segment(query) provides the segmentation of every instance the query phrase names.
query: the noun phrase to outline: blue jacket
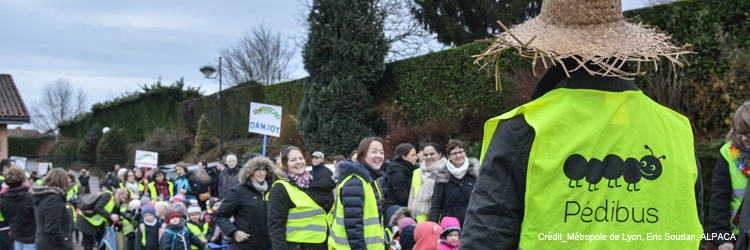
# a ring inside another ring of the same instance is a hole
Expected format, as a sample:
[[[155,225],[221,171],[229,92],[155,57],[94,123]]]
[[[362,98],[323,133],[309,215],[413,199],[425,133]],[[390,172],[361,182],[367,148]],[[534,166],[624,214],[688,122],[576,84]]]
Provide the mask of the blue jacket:
[[[348,241],[350,245],[351,249],[365,249],[366,245],[364,237],[364,222],[362,217],[364,212],[363,206],[365,206],[363,184],[358,178],[352,178],[341,187],[339,198],[344,209],[345,227]],[[372,187],[376,197],[379,216],[381,219],[384,211],[384,201],[376,187],[377,183],[374,180],[382,176],[381,172],[373,169],[366,164],[346,160],[342,162],[338,165],[341,176],[338,180],[344,180],[350,175],[356,175],[362,178]]]

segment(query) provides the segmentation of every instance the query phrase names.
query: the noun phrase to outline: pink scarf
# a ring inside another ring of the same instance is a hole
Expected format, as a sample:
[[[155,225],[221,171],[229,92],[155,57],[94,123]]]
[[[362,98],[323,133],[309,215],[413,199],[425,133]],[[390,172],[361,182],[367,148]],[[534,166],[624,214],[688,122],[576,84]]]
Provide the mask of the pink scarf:
[[[303,173],[302,175],[297,175],[293,174],[288,171],[285,171],[285,172],[292,182],[301,188],[307,188],[310,183],[311,183],[311,179],[307,173]]]

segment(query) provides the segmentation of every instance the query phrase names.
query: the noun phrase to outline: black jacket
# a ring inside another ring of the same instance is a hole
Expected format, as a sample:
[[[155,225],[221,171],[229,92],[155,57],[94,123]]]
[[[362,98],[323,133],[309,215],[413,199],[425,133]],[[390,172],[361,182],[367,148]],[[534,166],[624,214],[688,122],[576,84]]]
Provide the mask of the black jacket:
[[[219,181],[219,198],[223,199],[227,199],[227,193],[235,186],[240,183],[237,176],[241,169],[239,165],[234,168],[236,168],[232,174],[229,174],[229,167],[225,168],[220,174]]]
[[[460,249],[518,249],[522,221],[524,213],[527,170],[530,152],[535,136],[535,130],[525,121],[523,114],[500,123],[490,142],[489,147],[485,153],[480,175],[477,179],[469,204],[462,233]],[[638,89],[632,81],[615,78],[604,78],[596,76],[591,76],[585,71],[580,70],[571,74],[571,78],[564,80],[557,85],[558,88],[583,89],[594,89],[603,91],[618,92]],[[700,164],[696,155],[698,175],[694,188],[697,213],[702,224],[703,218],[703,190]]]
[[[66,192],[58,188],[43,186],[35,186],[31,192],[34,197],[34,209],[36,229],[35,245],[39,249],[73,249],[72,240],[73,218],[66,208],[65,202]]]
[[[211,185],[210,184],[211,189],[210,193],[212,197],[219,197],[219,180],[220,172],[215,168],[217,167],[212,167],[210,168],[206,168],[206,170],[209,176],[212,180]]]
[[[80,187],[82,190],[79,191],[80,194],[87,194],[91,192],[90,186],[89,185],[89,181],[90,177],[79,176],[78,179],[79,179]]]
[[[438,223],[442,217],[454,217],[458,219],[460,224],[463,225],[466,211],[473,188],[478,174],[477,171],[479,163],[477,159],[467,157],[466,161],[469,161],[467,172],[462,179],[458,179],[454,176],[446,169],[442,169],[437,172],[438,177],[436,181],[431,203],[431,207],[428,220]]]
[[[10,227],[11,239],[24,243],[34,243],[36,231],[35,225],[33,195],[29,192],[29,188],[26,186],[22,186],[14,189],[8,189],[6,192],[2,194],[0,210],[6,222],[8,222]]]
[[[709,209],[708,233],[715,233],[724,235],[726,233],[732,233],[730,223],[733,218],[732,215],[731,202],[733,190],[728,165],[728,163],[724,157],[720,154],[717,158],[713,176]],[[728,239],[724,239],[720,240],[714,237],[714,241],[717,246],[727,242],[734,243],[734,240]]]
[[[163,221],[157,221],[154,226],[149,226],[144,223],[139,224],[136,228],[135,241],[135,250],[159,250],[160,245],[159,242],[159,231],[162,225]],[[142,226],[145,231],[146,244],[144,246],[142,243],[144,232],[141,228]]]
[[[81,215],[78,215],[75,225],[75,228],[85,234],[92,235],[96,235],[98,230],[104,230],[107,225],[111,224],[110,220],[110,216],[112,211],[106,211],[104,208],[112,197],[112,193],[104,192],[100,194],[99,193],[99,197],[94,207],[94,211],[98,214],[104,217],[107,221],[98,227],[93,225]]]
[[[271,237],[272,248],[277,250],[290,249],[328,249],[327,242],[316,244],[303,244],[291,242],[287,242],[286,235],[286,226],[289,210],[296,207],[294,203],[290,198],[286,188],[281,184],[277,184],[272,187],[269,194],[268,207],[269,233]],[[301,190],[326,211],[326,213],[330,212],[335,200],[333,191],[337,185],[327,173],[319,173],[318,178],[313,178],[312,182],[309,187]],[[277,167],[275,169],[276,180],[286,181],[290,181],[287,175]],[[292,184],[295,188],[299,189],[296,185]]]
[[[312,167],[311,174],[314,180],[315,179],[320,179],[320,177],[319,177],[321,173],[325,173],[330,179],[333,174],[333,172],[325,166],[325,163],[321,163]]]
[[[206,246],[199,238],[199,237],[191,232],[186,226],[184,220],[178,225],[167,225],[164,233],[159,242],[160,247],[161,245],[161,250],[192,250],[191,246],[196,246],[200,249],[204,249]],[[171,230],[172,232],[167,231]]]
[[[408,206],[409,193],[411,188],[413,173],[418,167],[410,162],[403,159],[398,159],[398,160],[389,162],[386,174],[390,177],[386,184],[387,186],[387,193],[385,194],[386,200],[386,208],[387,208],[393,205],[398,205],[404,207]]]
[[[268,229],[268,218],[267,203],[264,196],[265,194],[258,191],[252,184],[251,180],[254,170],[264,165],[271,169],[275,168],[272,162],[265,157],[256,157],[250,161],[248,167],[241,169],[236,177],[240,183],[232,188],[227,192],[226,197],[223,201],[219,210],[215,213],[216,223],[225,235],[231,238],[234,243],[234,235],[237,230],[243,231],[249,235],[249,239],[242,242],[236,243],[241,249],[251,249],[266,250],[271,248],[271,244]],[[265,181],[270,189],[273,175],[267,173]],[[234,215],[234,224],[228,220]]]
[[[364,233],[363,215],[365,206],[377,206],[380,219],[384,213],[384,202],[377,189],[377,184],[374,180],[382,176],[381,172],[373,169],[368,165],[358,162],[353,162],[348,160],[340,162],[338,166],[341,174],[340,181],[344,180],[351,175],[356,175],[364,179],[371,187],[376,197],[377,204],[365,204],[364,196],[363,183],[357,178],[352,178],[343,185],[338,196],[344,209],[345,225],[344,225],[349,245],[351,249],[366,249]]]

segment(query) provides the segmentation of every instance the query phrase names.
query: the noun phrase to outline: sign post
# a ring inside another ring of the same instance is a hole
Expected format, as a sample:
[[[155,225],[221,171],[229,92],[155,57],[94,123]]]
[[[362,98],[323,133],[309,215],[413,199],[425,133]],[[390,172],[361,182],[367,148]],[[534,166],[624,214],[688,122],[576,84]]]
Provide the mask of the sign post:
[[[253,133],[264,134],[262,155],[265,156],[266,154],[267,136],[280,137],[280,133],[282,112],[282,107],[273,105],[251,102],[249,120],[249,132]]]
[[[144,193],[148,191],[148,187],[147,183],[148,177],[147,173],[149,168],[157,168],[158,164],[158,153],[149,151],[137,150],[135,156],[134,166],[139,167],[144,167],[144,178],[147,182],[144,182]]]

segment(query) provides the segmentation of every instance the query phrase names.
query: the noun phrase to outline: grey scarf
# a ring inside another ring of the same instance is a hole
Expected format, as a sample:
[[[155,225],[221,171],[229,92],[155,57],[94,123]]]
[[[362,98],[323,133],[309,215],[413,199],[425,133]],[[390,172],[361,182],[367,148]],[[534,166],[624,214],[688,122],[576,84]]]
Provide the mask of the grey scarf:
[[[254,188],[259,191],[262,195],[266,195],[265,194],[268,189],[268,185],[266,181],[265,180],[260,184],[254,179],[252,179],[252,183]]]

